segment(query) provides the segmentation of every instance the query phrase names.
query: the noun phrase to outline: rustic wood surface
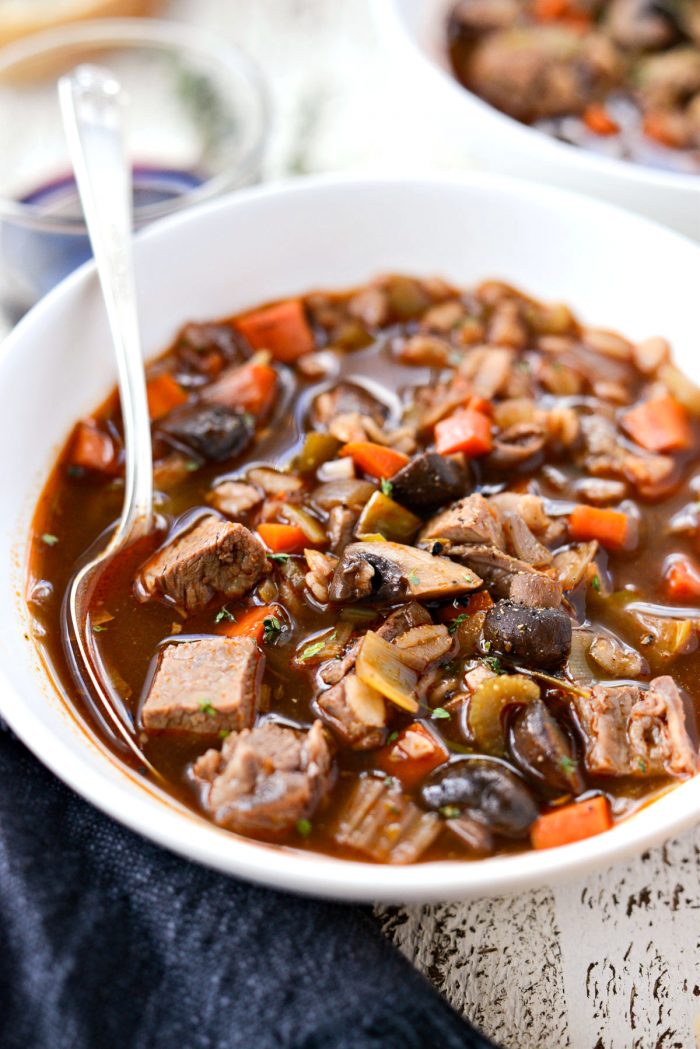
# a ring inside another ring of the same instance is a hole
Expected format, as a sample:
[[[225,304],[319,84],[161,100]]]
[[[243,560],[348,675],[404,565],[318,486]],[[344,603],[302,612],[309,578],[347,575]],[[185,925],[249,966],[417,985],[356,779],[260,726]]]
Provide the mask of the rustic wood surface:
[[[376,908],[385,932],[465,1016],[506,1049],[687,1049],[700,1046],[700,930],[699,829],[633,862],[568,885],[505,898],[424,906]],[[240,44],[260,61],[270,83],[275,117],[264,172],[267,178],[318,171],[359,170],[415,171],[469,166],[468,142],[456,141],[449,123],[440,120],[440,105],[378,39],[368,0],[173,0],[165,8],[171,16],[207,27]]]

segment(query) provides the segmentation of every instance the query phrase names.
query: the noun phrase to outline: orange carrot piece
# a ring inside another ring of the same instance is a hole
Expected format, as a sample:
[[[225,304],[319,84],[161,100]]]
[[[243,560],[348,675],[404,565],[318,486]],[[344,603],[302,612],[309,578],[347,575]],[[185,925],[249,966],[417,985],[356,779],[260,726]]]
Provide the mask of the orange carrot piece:
[[[530,832],[532,846],[536,849],[542,849],[560,846],[593,836],[610,829],[612,822],[608,800],[602,794],[595,797],[571,804],[542,815],[532,825]]]
[[[241,332],[253,348],[269,350],[276,359],[286,363],[292,363],[301,356],[315,349],[314,336],[306,318],[303,303],[298,299],[292,299],[268,306],[238,318],[234,322],[235,327]]]
[[[465,615],[470,616],[479,611],[486,611],[493,606],[494,602],[488,592],[484,590],[471,595],[465,604],[456,605],[452,603],[442,608],[439,614],[440,621],[444,623],[449,623],[453,621],[461,615]]]
[[[692,444],[693,436],[687,410],[682,404],[669,395],[643,402],[624,414],[622,421],[623,427],[636,443],[647,450],[654,452],[667,452],[687,449]]]
[[[265,545],[274,553],[300,553],[307,547],[311,545],[308,538],[302,529],[294,525],[267,522],[259,524],[257,530]]]
[[[252,361],[243,365],[225,370],[216,381],[204,389],[203,396],[206,401],[224,405],[230,408],[236,408],[249,412],[258,418],[262,418],[267,415],[273,403],[276,391],[278,378],[275,369],[267,364]]]
[[[583,121],[589,130],[600,136],[610,136],[619,133],[619,126],[609,113],[605,106],[600,104],[590,104],[583,113]]]
[[[411,788],[438,766],[449,760],[449,749],[421,722],[414,722],[407,726],[400,734],[395,742],[377,753],[377,765],[386,773],[397,778],[405,788]]]
[[[569,529],[571,538],[575,541],[586,541],[597,540],[605,547],[609,549],[620,549],[625,547],[629,538],[629,518],[624,512],[610,509],[603,509],[580,504],[571,513],[569,519]]]
[[[569,0],[534,0],[533,9],[533,13],[535,18],[540,21],[552,21],[560,19],[568,15],[570,6]]]
[[[410,461],[409,457],[405,454],[375,443],[367,441],[349,442],[341,448],[339,454],[344,457],[351,456],[357,468],[369,475],[376,478],[390,478]]]
[[[107,474],[111,476],[119,472],[118,450],[111,436],[99,428],[94,420],[79,421],[75,428],[70,453],[70,461],[73,466],[87,470]]]
[[[491,451],[492,445],[491,423],[487,415],[472,408],[467,408],[436,423],[434,432],[436,449],[440,454],[450,454],[462,451],[468,458],[475,458]]]
[[[147,396],[150,419],[154,420],[163,416],[173,409],[184,403],[187,399],[187,394],[170,373],[164,372],[149,380],[147,384]]]
[[[646,136],[667,147],[676,148],[682,147],[684,143],[684,137],[681,126],[682,122],[682,114],[677,114],[662,109],[649,112],[643,118],[643,131]],[[679,115],[681,117],[681,121],[677,120]]]
[[[675,599],[686,600],[696,600],[700,598],[700,569],[690,558],[680,555],[671,559],[664,572],[665,587],[668,595]]]
[[[246,637],[254,638],[258,644],[262,644],[265,626],[264,621],[271,617],[279,618],[279,608],[275,605],[270,606],[252,607],[232,621],[225,622],[217,627],[217,633],[233,638],[237,637],[241,638]]]

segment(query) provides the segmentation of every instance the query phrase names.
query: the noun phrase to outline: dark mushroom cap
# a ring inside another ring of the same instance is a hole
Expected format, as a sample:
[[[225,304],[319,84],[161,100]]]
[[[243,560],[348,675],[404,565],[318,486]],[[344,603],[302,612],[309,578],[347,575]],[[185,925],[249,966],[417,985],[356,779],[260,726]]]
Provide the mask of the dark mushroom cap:
[[[499,601],[487,612],[482,636],[490,652],[499,654],[528,666],[544,669],[552,669],[562,666],[568,658],[571,648],[572,629],[570,617],[559,608],[527,607],[505,599]]]
[[[538,807],[525,783],[504,764],[492,759],[464,757],[453,761],[434,772],[424,784],[421,793],[424,804],[429,808],[437,810],[446,806],[458,807],[487,826],[496,833],[511,838],[523,837],[539,813]]]
[[[509,747],[513,760],[519,769],[534,783],[548,792],[558,794],[565,793],[580,794],[585,788],[585,783],[570,739],[542,700],[538,699],[522,707],[515,714],[511,722],[509,737]]]
[[[461,497],[465,494],[469,485],[469,474],[459,463],[436,452],[427,452],[415,457],[391,478],[392,496],[398,502],[418,511],[434,509]]]
[[[209,461],[219,462],[241,453],[254,437],[254,420],[247,414],[219,405],[201,405],[194,404],[174,409],[157,424],[157,432],[171,443],[189,450]]]

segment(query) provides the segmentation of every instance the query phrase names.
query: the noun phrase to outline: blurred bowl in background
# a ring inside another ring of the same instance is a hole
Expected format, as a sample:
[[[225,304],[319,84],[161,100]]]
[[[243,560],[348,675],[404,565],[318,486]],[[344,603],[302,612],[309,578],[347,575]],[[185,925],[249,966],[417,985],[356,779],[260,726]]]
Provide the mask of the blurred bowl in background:
[[[258,67],[235,47],[189,25],[152,19],[110,19],[75,23],[38,33],[0,49],[0,305],[14,320],[91,254],[68,158],[58,104],[56,80],[62,74],[85,60],[110,67],[122,83],[130,99],[127,147],[133,163],[135,227],[258,180],[269,121],[266,91]]]
[[[502,113],[462,86],[451,71],[446,44],[447,15],[455,0],[374,0],[375,17],[387,45],[393,45],[406,68],[406,76],[414,77],[414,70],[422,68],[427,90],[432,90],[436,106],[440,111],[440,122],[455,135],[465,136],[475,161],[484,168],[578,190],[605,199],[662,222],[700,241],[700,176],[660,170],[629,161],[601,155],[557,140]]]
[[[163,4],[163,0],[30,0],[0,0],[0,46],[51,27],[85,19],[144,16],[152,16]]]

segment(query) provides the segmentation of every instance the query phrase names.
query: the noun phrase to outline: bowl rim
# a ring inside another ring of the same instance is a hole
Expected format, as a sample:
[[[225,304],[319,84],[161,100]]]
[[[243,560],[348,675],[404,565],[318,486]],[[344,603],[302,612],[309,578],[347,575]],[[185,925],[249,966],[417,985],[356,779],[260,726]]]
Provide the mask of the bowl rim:
[[[258,171],[267,144],[272,116],[271,100],[267,82],[258,63],[237,45],[222,39],[206,29],[175,20],[168,21],[155,18],[116,17],[88,19],[47,28],[0,47],[0,78],[14,66],[33,58],[60,50],[73,44],[111,45],[117,48],[139,47],[167,52],[179,48],[183,53],[206,58],[247,84],[255,100],[257,112],[253,129],[233,168],[228,166],[175,198],[135,208],[134,217],[137,228],[220,195],[224,192],[244,183]],[[79,235],[87,233],[82,218],[48,215],[36,205],[0,195],[0,217],[43,231]]]
[[[682,783],[598,837],[546,851],[530,851],[474,861],[437,861],[401,866],[371,864],[252,841],[223,830],[188,809],[183,823],[183,811],[175,804],[161,800],[139,779],[139,790],[133,790],[134,777],[104,747],[96,746],[81,724],[81,746],[56,738],[39,714],[31,710],[0,665],[0,715],[37,758],[81,796],[125,826],[186,858],[237,877],[296,893],[361,902],[422,902],[501,895],[561,882],[606,867],[664,841],[700,820],[700,775]],[[326,175],[293,179],[241,190],[160,220],[135,236],[135,254],[140,244],[175,239],[181,226],[198,221],[200,216],[243,210],[251,203],[281,198],[293,206],[301,196],[331,191],[339,194],[380,188],[390,196],[393,187],[457,188],[467,193],[471,188],[500,193],[507,201],[515,196],[549,207],[553,203],[587,212],[595,229],[606,229],[606,217],[639,226],[700,258],[700,245],[661,224],[581,194],[502,175],[472,172],[465,174],[419,176],[409,179],[390,175]],[[81,293],[97,285],[94,262],[90,260],[59,284],[26,315],[0,345],[0,368],[6,356],[18,352],[36,321],[42,321],[66,300],[79,302]],[[25,595],[27,537],[22,535],[17,575],[22,594],[13,601],[13,611],[25,624],[28,617]],[[37,676],[37,689],[51,690],[53,702],[65,703],[45,663],[42,680]],[[103,771],[102,758],[122,774],[114,778]],[[668,805],[669,797],[689,799],[685,805]],[[667,818],[649,818],[653,811]]]
[[[371,0],[373,14],[380,29],[388,40],[400,39],[402,47],[420,61],[423,68],[452,93],[452,97],[460,99],[500,126],[504,132],[528,141],[557,160],[602,176],[616,177],[646,188],[688,192],[700,195],[700,175],[664,170],[630,160],[606,156],[580,146],[562,141],[540,130],[523,123],[497,109],[464,86],[447,70],[441,67],[426,51],[410,31],[401,15],[402,0]]]

